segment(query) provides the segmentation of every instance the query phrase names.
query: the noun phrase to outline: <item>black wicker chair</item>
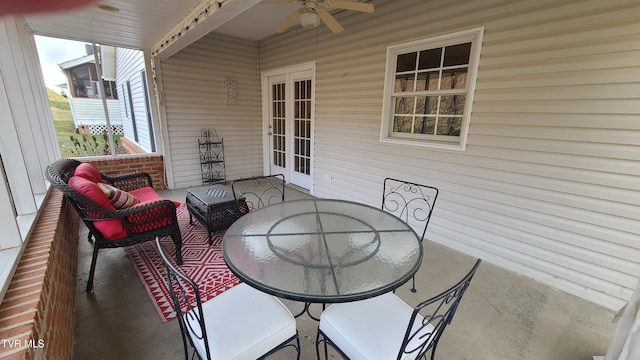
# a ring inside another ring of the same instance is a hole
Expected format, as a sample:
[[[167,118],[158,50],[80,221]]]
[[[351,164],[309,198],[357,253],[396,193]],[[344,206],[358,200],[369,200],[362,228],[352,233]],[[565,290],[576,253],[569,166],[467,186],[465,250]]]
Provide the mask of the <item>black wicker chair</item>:
[[[166,271],[169,288],[181,331],[184,348],[185,359],[190,359],[188,344],[195,350],[191,358],[208,359],[264,359],[274,352],[290,346],[296,349],[298,360],[300,356],[300,344],[295,319],[289,310],[276,298],[242,283],[203,303],[196,283],[181,272],[167,259],[160,240],[156,238],[156,245],[161,256]]]
[[[237,199],[244,197],[246,202],[250,209],[257,209],[269,205],[284,201],[285,191],[285,177],[280,173],[275,175],[261,176],[234,180],[231,185],[234,196]]]
[[[170,200],[163,199],[128,208],[117,210],[110,210],[103,207],[68,186],[68,181],[74,174],[76,167],[82,163],[73,159],[61,159],[48,166],[46,170],[46,177],[57,189],[61,191],[73,206],[89,230],[89,241],[93,235],[95,239],[92,260],[86,291],[91,292],[93,285],[93,281],[98,253],[101,248],[115,248],[128,246],[155,239],[157,237],[171,236],[176,248],[176,256],[178,264],[182,263],[181,249],[182,239],[176,215],[176,204]],[[125,191],[129,191],[145,187],[152,187],[152,180],[148,173],[138,172],[119,176],[108,176],[101,174],[102,178],[109,184]],[[95,221],[114,220],[121,220],[127,236],[117,239],[108,239],[104,237],[94,224]]]
[[[408,224],[424,224],[420,239],[424,238],[439,192],[437,188],[429,186],[391,178],[384,179],[382,203],[381,209],[394,215],[401,219]],[[416,292],[415,279],[415,275],[412,279],[412,292]]]
[[[481,262],[479,258],[470,271],[456,284],[447,290],[419,304],[413,309],[392,292],[373,298],[349,303],[335,304],[327,308],[321,315],[316,341],[317,358],[320,359],[320,344],[324,342],[325,360],[327,356],[327,343],[337,350],[343,358],[390,359],[426,359],[428,352],[434,360],[438,342],[447,326],[452,320],[461,300]]]

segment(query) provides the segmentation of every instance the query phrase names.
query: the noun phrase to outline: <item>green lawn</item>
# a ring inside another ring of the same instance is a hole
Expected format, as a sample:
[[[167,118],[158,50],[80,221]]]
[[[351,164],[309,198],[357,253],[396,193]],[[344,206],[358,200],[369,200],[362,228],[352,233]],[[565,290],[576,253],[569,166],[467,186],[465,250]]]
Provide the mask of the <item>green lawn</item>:
[[[63,159],[64,158],[103,155],[109,155],[108,146],[105,150],[106,141],[102,135],[81,134],[77,134],[69,104],[68,99],[61,95],[56,93],[50,89],[47,89],[56,134]],[[114,135],[114,140],[116,143],[118,154],[126,153],[125,149],[118,145],[121,143],[120,139],[123,135]]]

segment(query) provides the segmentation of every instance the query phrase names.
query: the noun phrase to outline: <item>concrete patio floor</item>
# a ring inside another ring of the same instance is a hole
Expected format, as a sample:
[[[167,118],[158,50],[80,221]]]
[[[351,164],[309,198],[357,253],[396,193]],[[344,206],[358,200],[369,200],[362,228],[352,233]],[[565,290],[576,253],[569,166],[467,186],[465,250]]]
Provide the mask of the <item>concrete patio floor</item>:
[[[591,360],[593,355],[604,355],[614,328],[611,322],[614,312],[589,302],[496,267],[484,260],[463,299],[452,324],[448,327],[439,343],[436,358],[454,360],[470,359],[485,360],[511,359],[524,360]],[[178,323],[174,320],[162,323],[145,290],[123,249],[104,249],[100,251],[92,294],[84,293],[91,259],[92,244],[87,241],[87,229],[81,225],[76,297],[76,319],[74,359],[183,359],[183,346]],[[410,293],[410,283],[403,286],[395,293],[412,306],[457,282],[472,266],[476,259],[424,239],[425,253],[423,263],[416,277],[418,293]],[[297,320],[302,349],[301,360],[316,359],[315,346],[317,322],[302,315]],[[160,195],[184,202],[186,189],[165,191]],[[296,359],[293,350],[283,350],[273,355],[271,359]],[[309,196],[287,187],[286,198],[291,199]],[[301,309],[301,303],[282,300],[295,313]],[[330,358],[340,358],[335,354],[330,353]]]

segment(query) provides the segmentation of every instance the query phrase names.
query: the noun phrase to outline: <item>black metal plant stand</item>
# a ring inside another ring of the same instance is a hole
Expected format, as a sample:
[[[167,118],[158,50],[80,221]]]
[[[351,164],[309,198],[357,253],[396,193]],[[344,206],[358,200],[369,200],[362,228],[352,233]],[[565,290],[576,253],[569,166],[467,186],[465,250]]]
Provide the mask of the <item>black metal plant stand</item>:
[[[226,175],[224,157],[224,146],[223,139],[218,137],[217,132],[212,128],[207,129],[202,129],[200,138],[198,139],[198,143],[203,185],[219,183],[226,181]]]

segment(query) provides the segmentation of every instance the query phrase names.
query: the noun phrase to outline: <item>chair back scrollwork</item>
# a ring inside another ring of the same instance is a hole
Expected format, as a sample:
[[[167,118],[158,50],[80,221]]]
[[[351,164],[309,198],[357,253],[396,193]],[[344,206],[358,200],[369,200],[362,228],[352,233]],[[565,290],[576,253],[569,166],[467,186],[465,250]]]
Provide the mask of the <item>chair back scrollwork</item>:
[[[456,284],[447,290],[419,304],[414,308],[409,325],[406,331],[398,359],[403,358],[407,355],[412,355],[408,358],[419,359],[426,357],[427,352],[431,352],[431,359],[434,359],[436,349],[438,342],[447,326],[451,323],[460,302],[481,262],[479,258],[472,269]]]
[[[425,236],[427,227],[437,199],[439,191],[434,187],[391,178],[385,178],[384,183],[381,209],[394,215],[408,224],[422,224],[421,240]]]
[[[235,199],[244,198],[250,209],[257,209],[266,206],[284,201],[285,187],[285,177],[280,173],[275,175],[261,176],[234,180],[231,185]]]

